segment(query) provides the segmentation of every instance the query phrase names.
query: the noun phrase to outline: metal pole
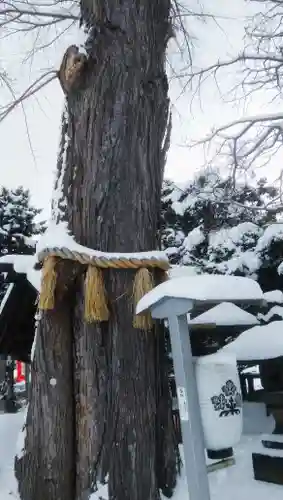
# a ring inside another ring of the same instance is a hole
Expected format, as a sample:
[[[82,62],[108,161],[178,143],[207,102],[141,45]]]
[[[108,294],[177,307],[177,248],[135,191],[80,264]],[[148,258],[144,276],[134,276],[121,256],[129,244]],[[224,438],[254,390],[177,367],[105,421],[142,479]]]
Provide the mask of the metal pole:
[[[181,424],[186,474],[189,493],[189,500],[210,500],[210,496],[207,471],[205,457],[205,449],[199,402],[196,381],[187,320],[187,315],[173,316],[168,317],[173,359]]]

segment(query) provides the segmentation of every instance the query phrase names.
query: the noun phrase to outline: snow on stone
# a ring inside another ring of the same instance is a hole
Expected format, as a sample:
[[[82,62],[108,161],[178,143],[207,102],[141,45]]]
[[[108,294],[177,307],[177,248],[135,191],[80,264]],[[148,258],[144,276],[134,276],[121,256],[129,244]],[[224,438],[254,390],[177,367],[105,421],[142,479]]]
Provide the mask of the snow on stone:
[[[221,352],[230,353],[234,353],[236,356],[238,361],[261,360],[279,357],[283,355],[283,321],[275,321],[266,325],[256,326],[244,332],[236,339],[229,344],[222,348]]]
[[[181,278],[171,279],[166,282],[159,285],[141,299],[137,306],[136,312],[138,314],[148,309],[153,305],[169,297],[212,303],[216,303],[225,301],[228,302],[240,302],[238,303],[249,302],[251,303],[263,301],[263,294],[259,284],[255,281],[249,278],[234,276],[208,275],[201,275]]]
[[[125,257],[126,258],[149,259],[154,258],[169,261],[165,253],[160,251],[128,253],[109,253],[91,249],[76,243],[73,237],[68,230],[66,222],[60,222],[56,225],[55,221],[51,221],[45,233],[39,239],[36,249],[38,257],[45,250],[55,248],[67,248],[71,251],[75,251],[90,257],[119,258]]]
[[[247,326],[260,324],[255,316],[245,311],[236,305],[232,303],[228,302],[223,302],[219,304],[211,309],[191,320],[188,323],[192,325],[197,324],[209,324],[213,323],[219,326],[228,326],[243,325]]]
[[[34,255],[24,255],[10,254],[12,255],[7,255],[0,257],[0,263],[12,264],[15,272],[18,273],[26,274],[28,280],[37,291],[41,290],[40,289],[41,275],[40,271],[33,269],[36,262],[36,259]]]
[[[264,295],[264,299],[269,303],[283,304],[283,292],[280,290],[271,290],[273,291],[265,292]]]

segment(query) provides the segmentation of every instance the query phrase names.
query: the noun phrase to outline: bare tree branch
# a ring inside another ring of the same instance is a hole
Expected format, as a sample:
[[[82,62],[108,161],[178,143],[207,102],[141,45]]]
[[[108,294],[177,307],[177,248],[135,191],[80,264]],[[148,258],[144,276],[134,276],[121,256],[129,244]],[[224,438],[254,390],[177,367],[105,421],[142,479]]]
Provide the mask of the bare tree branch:
[[[258,14],[248,19],[246,28],[245,47],[241,53],[223,61],[219,60],[205,68],[193,68],[189,71],[185,67],[182,76],[187,78],[187,84],[200,91],[205,82],[212,78],[220,91],[223,87],[223,78],[227,73],[231,75],[231,68],[235,69],[235,77],[238,83],[230,89],[230,93],[241,90],[240,99],[252,98],[255,92],[264,92],[267,103],[277,104],[280,110],[282,106],[283,74],[283,0],[250,0],[259,6]],[[276,113],[267,113],[263,115],[245,116],[233,121],[214,128],[207,136],[193,145],[201,144],[213,151],[208,163],[218,165],[220,161],[229,168],[234,178],[253,171],[268,164],[271,158],[275,156],[282,147],[283,143],[283,111]],[[277,178],[277,183],[281,186],[283,174]],[[277,202],[283,203],[281,197]]]
[[[33,96],[41,90],[57,77],[57,71],[51,70],[42,75],[35,81],[18,97],[15,96],[9,83],[9,88],[13,96],[13,100],[9,103],[1,108],[0,109],[0,123],[18,106],[23,104],[26,100]]]
[[[66,1],[59,2],[58,0],[51,1],[46,3],[35,0],[1,0],[0,21],[0,27],[10,24],[13,29],[17,29],[21,31],[39,27],[47,27],[68,20],[74,21],[79,19],[79,14],[76,2]]]

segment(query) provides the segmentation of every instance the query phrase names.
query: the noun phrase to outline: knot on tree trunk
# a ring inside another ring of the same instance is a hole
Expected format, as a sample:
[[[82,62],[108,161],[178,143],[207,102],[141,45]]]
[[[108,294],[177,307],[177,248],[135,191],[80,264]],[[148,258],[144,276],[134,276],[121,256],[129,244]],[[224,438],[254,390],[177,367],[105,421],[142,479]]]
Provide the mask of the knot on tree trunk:
[[[78,89],[80,85],[81,81],[82,74],[87,62],[87,58],[85,54],[81,53],[76,45],[70,45],[66,51],[63,57],[60,68],[58,72],[58,77],[62,88],[65,94],[68,94],[71,90]]]

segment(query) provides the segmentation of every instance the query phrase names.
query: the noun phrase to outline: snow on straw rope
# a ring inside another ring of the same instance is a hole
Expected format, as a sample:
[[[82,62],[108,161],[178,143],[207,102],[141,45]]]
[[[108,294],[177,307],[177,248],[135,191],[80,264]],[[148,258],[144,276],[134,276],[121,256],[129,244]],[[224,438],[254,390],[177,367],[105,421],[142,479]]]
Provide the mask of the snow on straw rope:
[[[166,272],[170,266],[168,261],[162,252],[155,252],[153,256],[147,252],[136,254],[119,255],[103,253],[100,255],[90,255],[63,247],[54,247],[45,249],[38,254],[38,261],[43,265],[41,289],[39,304],[39,308],[44,310],[53,309],[55,306],[55,292],[57,279],[56,266],[60,260],[71,260],[87,266],[85,282],[85,319],[88,323],[95,321],[101,322],[109,320],[109,311],[103,277],[103,269],[119,269],[124,270],[128,269],[137,270],[134,280],[133,288],[134,308],[140,299],[154,287],[154,281],[153,276],[149,269],[159,269],[162,273],[162,280],[166,279]],[[134,328],[145,330],[150,330],[152,327],[152,320],[149,313],[139,315],[135,315],[133,323]]]

